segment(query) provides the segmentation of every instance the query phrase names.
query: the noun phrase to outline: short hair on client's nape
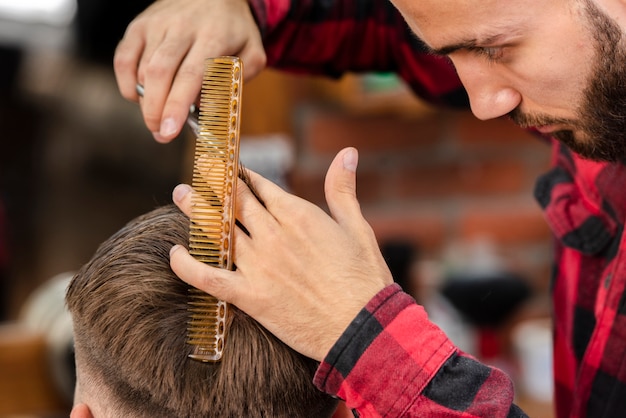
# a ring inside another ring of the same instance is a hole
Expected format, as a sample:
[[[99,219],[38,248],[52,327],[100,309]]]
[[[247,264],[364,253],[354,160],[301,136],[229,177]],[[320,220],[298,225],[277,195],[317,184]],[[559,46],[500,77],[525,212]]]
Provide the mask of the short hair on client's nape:
[[[311,381],[318,363],[293,351],[246,314],[232,306],[227,324],[227,335],[223,359],[216,363],[204,363],[187,358],[193,349],[186,341],[187,306],[189,286],[176,277],[169,265],[169,251],[174,244],[188,245],[189,219],[172,204],[154,210],[131,221],[102,244],[91,259],[72,279],[66,297],[67,306],[73,318],[78,382],[82,389],[110,397],[108,409],[117,413],[142,417],[317,417],[332,416],[338,401],[316,389]],[[85,388],[86,384],[100,387]]]

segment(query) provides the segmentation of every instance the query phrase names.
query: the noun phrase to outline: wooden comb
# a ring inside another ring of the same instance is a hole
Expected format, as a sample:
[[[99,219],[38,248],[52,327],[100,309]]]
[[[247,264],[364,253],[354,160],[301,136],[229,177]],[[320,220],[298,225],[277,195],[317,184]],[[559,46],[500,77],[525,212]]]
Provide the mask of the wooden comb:
[[[192,203],[190,225],[189,252],[197,259],[212,266],[232,270],[232,239],[235,226],[235,190],[239,167],[239,133],[242,85],[242,63],[238,57],[223,56],[206,60],[202,86],[198,125],[196,136],[192,185],[195,191]],[[194,347],[194,351],[189,357],[204,362],[215,362],[222,358],[226,333],[226,318],[228,314],[228,304],[196,288],[191,288],[189,304],[190,317],[187,328],[187,342]]]

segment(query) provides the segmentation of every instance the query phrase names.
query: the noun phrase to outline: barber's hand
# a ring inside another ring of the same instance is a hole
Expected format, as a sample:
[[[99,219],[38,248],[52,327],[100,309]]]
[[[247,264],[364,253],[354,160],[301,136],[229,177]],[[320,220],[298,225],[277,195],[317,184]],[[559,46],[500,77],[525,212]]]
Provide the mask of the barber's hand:
[[[234,261],[238,270],[230,271],[212,267],[195,260],[180,246],[174,247],[171,253],[171,267],[182,280],[219,298],[232,303],[253,317],[284,342],[302,354],[321,361],[359,311],[382,289],[394,281],[382,256],[372,230],[361,214],[355,191],[357,151],[347,147],[336,156],[327,173],[325,186],[326,198],[332,217],[316,206],[287,192],[255,173],[250,173],[253,186],[267,207],[261,205],[242,180],[237,185],[236,216],[249,232],[249,237],[240,229],[236,230]],[[174,201],[185,213],[190,214],[192,193],[189,186],[178,186],[174,191]]]
[[[186,119],[190,105],[196,101],[200,91],[205,59],[222,55],[237,55],[242,59],[244,66],[244,78],[250,79],[265,67],[266,59],[259,31],[246,0],[158,0],[132,21],[117,48],[114,59],[114,67],[118,85],[122,96],[131,101],[139,101],[135,84],[143,84],[144,96],[141,102],[145,123],[158,142],[168,142],[178,135]]]

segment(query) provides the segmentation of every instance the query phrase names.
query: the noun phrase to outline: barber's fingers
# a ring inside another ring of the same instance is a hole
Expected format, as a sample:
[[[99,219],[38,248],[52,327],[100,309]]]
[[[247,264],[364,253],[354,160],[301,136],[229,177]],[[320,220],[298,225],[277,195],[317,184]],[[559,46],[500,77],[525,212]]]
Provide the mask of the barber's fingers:
[[[239,285],[240,281],[238,272],[211,266],[196,260],[183,246],[177,245],[170,250],[170,265],[175,274],[181,278],[187,283],[210,294],[219,299],[236,304],[238,299],[237,296],[240,291]]]
[[[252,32],[238,54],[243,64],[243,73],[244,81],[252,79],[262,71],[266,67],[267,59],[260,34],[257,30]]]
[[[282,222],[288,219],[294,209],[294,205],[298,205],[302,204],[313,205],[296,196],[289,193],[273,182],[265,178],[254,171],[248,170],[250,183],[256,194],[263,203],[267,211],[276,219],[278,219]],[[241,214],[245,217],[246,213]]]
[[[154,3],[132,21],[127,27],[123,37],[117,45],[113,60],[113,65],[118,87],[123,97],[132,101],[138,101],[139,97],[136,91],[136,84],[145,85],[144,72],[154,53],[166,36],[168,27],[160,17],[161,3]]]
[[[238,272],[211,266],[201,262],[191,256],[186,248],[180,245],[175,245],[170,251],[170,264],[174,273],[187,283],[218,298],[237,305],[253,296],[254,287],[247,283],[247,278]],[[241,228],[235,227],[234,240],[237,250],[232,256],[233,263],[237,265],[238,257],[251,252],[251,239]]]
[[[358,162],[358,151],[354,148],[350,147],[342,150],[338,153],[332,162],[327,172],[325,180],[325,193],[328,206],[332,216],[339,224],[348,224],[362,220],[360,206],[356,194],[356,170]]]
[[[277,222],[273,215],[268,211],[264,200],[260,195],[251,177],[257,178],[257,183],[261,180],[270,182],[249,169],[245,169],[247,181],[238,177],[235,202],[235,214],[237,219],[246,229],[253,236],[269,227]]]
[[[171,80],[171,84],[165,94],[162,107],[156,108],[162,111],[159,115],[160,121],[158,132],[154,132],[155,138],[160,142],[168,142],[175,138],[181,131],[188,117],[190,106],[198,101],[201,89],[205,65],[205,54],[212,49],[196,42],[187,52],[185,56],[181,56],[176,60],[180,65],[176,68],[168,68],[167,71],[173,71],[165,75],[165,78],[157,79],[149,84],[166,84],[162,81]],[[168,51],[158,51],[158,53],[165,53]]]
[[[141,104],[145,122],[149,130],[155,134],[155,138],[161,142],[168,142],[179,134],[187,118],[190,105],[195,102],[200,89],[204,67],[204,55],[207,51],[201,51],[200,47],[196,42],[194,35],[184,32],[169,30],[153,51],[146,51],[138,69],[138,79],[144,86],[144,99]],[[181,94],[181,84],[184,88]]]
[[[265,206],[261,204],[243,182],[238,183],[237,206],[237,218],[250,233],[250,237],[236,228],[234,240],[234,262],[237,266],[236,272],[226,272],[203,265],[188,255],[184,249],[176,248],[171,255],[171,267],[182,280],[219,298],[231,302],[256,319],[279,338],[296,350],[314,359],[322,360],[332,345],[365,304],[382,288],[392,282],[391,274],[384,261],[373,233],[361,215],[354,194],[354,154],[346,151],[339,155],[329,171],[327,193],[337,219],[333,219],[320,208],[296,196],[291,195],[254,172],[250,172],[250,183]],[[185,212],[190,206],[190,189],[180,185],[174,192],[174,200]],[[354,213],[355,220],[347,219]]]
[[[149,8],[145,14],[139,17],[129,25],[123,39],[118,44],[114,58],[114,69],[119,89],[123,97],[133,101],[137,101],[136,85],[141,84],[144,88],[141,104],[145,123],[149,130],[156,134],[160,133],[163,107],[167,99],[173,80],[181,62],[184,58],[193,44],[193,39],[192,35],[170,27],[157,28],[150,19],[155,13]],[[181,117],[179,132],[185,118]],[[155,135],[156,139],[162,142],[166,141]]]
[[[391,275],[379,249],[379,245],[373,230],[362,214],[356,193],[356,171],[358,163],[358,151],[354,148],[348,147],[338,153],[329,167],[325,180],[325,193],[328,206],[332,217],[353,240],[361,244],[360,255],[371,263],[370,270],[380,281],[374,281],[369,284],[375,287],[392,282]]]
[[[137,71],[139,66],[139,62],[142,56],[145,45],[145,39],[139,35],[134,37],[124,38],[117,46],[114,57],[113,65],[116,79],[120,93],[125,99],[136,102],[139,98],[136,90],[136,86],[139,82],[137,78]]]
[[[191,216],[192,202],[193,190],[190,185],[184,184],[178,184],[174,189],[172,193],[172,197],[173,201],[183,213],[189,217]]]
[[[264,214],[270,214],[273,218],[284,219],[287,211],[294,210],[291,201],[298,198],[286,192],[277,185],[252,171],[248,170],[251,186],[264,204],[264,208],[242,180],[238,179],[236,204],[237,218],[252,232],[257,228],[263,228],[268,219],[257,219]],[[360,223],[364,222],[356,195],[356,169],[358,162],[358,151],[353,148],[346,148],[338,153],[328,170],[325,183],[325,189],[328,206],[334,219],[341,224]],[[187,185],[179,185],[174,189],[173,200],[183,212],[190,216],[192,189]]]
[[[238,178],[235,199],[235,216],[251,234],[259,233],[266,228],[268,224],[276,221],[245,183],[243,180]],[[182,212],[191,218],[194,192],[192,187],[186,184],[179,184],[174,189],[172,193],[172,199]],[[261,177],[255,174],[259,179],[266,180]],[[249,171],[251,175],[254,173]]]
[[[116,51],[114,59],[114,68],[120,91],[125,98],[137,102],[136,84],[143,84],[145,97],[141,100],[145,123],[158,142],[168,142],[178,135],[184,125],[189,107],[197,99],[200,89],[205,59],[222,55],[238,55],[244,63],[244,77],[249,79],[264,68],[266,60],[260,33],[247,0],[221,0],[217,1],[195,0],[160,0],[153,3],[130,23]]]
[[[178,253],[171,258],[172,267],[177,275],[193,286],[203,290],[219,298],[233,303],[238,300],[235,296],[237,292],[232,286],[237,276],[223,269],[215,268],[200,262],[193,258],[184,247],[172,249],[171,254]],[[173,200],[182,212],[190,218],[194,197],[194,191],[189,185],[180,184],[173,190]],[[233,262],[236,266],[239,255],[244,255],[250,251],[250,238],[239,226],[234,229],[234,245],[238,250],[232,254]],[[239,276],[237,280],[243,279]]]

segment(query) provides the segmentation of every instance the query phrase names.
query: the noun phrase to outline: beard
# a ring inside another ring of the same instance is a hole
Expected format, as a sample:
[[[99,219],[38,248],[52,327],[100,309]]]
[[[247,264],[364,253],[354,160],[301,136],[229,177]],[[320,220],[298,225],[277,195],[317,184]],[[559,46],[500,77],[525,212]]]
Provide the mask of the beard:
[[[583,93],[582,102],[576,112],[575,121],[542,116],[525,114],[518,108],[509,113],[509,117],[520,126],[536,126],[564,124],[572,127],[572,130],[562,130],[552,133],[553,137],[584,158],[599,161],[607,161],[611,162],[626,161],[626,49],[622,43],[622,32],[619,26],[590,1],[586,1],[585,14],[594,38],[595,62]]]

